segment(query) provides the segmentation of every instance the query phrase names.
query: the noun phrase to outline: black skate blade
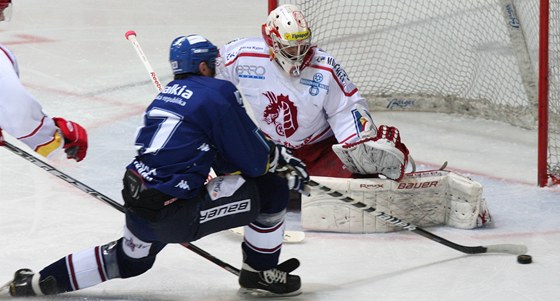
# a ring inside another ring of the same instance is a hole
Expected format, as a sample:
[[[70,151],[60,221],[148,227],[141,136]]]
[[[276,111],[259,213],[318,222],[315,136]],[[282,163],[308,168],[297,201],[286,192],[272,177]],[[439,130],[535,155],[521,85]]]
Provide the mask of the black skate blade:
[[[285,297],[295,296],[300,294],[302,293],[301,289],[299,289],[293,292],[282,294],[278,294],[268,291],[260,289],[246,288],[241,288],[238,290],[238,294],[245,297],[264,298]]]

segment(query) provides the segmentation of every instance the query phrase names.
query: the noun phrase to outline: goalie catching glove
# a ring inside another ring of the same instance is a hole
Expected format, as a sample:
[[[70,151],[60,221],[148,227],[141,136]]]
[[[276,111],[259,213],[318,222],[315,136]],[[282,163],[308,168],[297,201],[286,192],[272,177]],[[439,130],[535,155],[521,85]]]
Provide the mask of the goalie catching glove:
[[[385,125],[381,125],[378,129],[375,137],[368,137],[351,144],[336,144],[332,146],[333,150],[348,170],[356,174],[369,175],[380,174],[390,179],[400,181],[404,175],[405,169],[408,162],[408,156],[409,152],[407,148],[400,140],[400,134],[397,128]]]
[[[288,187],[292,190],[302,193],[305,193],[305,184],[309,182],[310,178],[305,165],[301,160],[293,156],[290,150],[281,145],[275,144],[269,140],[268,142],[271,149],[270,153],[269,166],[268,172],[280,174],[288,181]]]

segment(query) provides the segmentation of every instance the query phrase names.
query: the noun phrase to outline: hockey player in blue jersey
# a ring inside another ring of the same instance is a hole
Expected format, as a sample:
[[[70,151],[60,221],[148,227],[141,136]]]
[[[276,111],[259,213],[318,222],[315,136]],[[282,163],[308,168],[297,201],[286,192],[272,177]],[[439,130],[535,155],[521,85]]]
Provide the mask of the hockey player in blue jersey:
[[[125,202],[126,221],[123,237],[115,241],[70,254],[34,273],[29,269],[19,269],[9,287],[11,296],[51,295],[83,289],[114,278],[130,278],[148,271],[154,263],[157,254],[169,243],[191,242],[212,233],[235,227],[245,225],[245,235],[242,247],[244,257],[239,279],[242,293],[288,296],[299,294],[301,285],[299,276],[289,274],[300,265],[294,257],[278,265],[284,230],[284,220],[290,189],[301,190],[309,178],[304,164],[282,146],[276,145],[267,140],[254,124],[244,110],[241,97],[234,85],[226,81],[214,79],[217,48],[201,35],[177,37],[170,46],[170,61],[175,77],[146,109],[143,126],[139,128],[136,139],[137,155],[127,168],[124,176],[122,195]],[[211,167],[219,176],[207,181]]]

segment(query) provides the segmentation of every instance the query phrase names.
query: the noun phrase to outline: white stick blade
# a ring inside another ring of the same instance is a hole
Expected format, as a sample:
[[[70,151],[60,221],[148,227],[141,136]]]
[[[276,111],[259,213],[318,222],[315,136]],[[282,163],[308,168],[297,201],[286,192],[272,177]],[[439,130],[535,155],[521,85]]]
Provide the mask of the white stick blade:
[[[497,245],[492,245],[486,246],[487,250],[487,253],[504,253],[518,255],[526,254],[528,250],[526,246],[525,245],[511,244],[495,244]]]

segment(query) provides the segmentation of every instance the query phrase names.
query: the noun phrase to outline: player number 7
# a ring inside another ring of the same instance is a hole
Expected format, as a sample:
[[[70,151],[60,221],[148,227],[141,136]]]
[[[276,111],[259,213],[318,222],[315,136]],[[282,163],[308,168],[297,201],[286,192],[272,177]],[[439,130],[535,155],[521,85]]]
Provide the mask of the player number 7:
[[[161,121],[157,129],[150,140],[150,144],[147,146],[140,144],[136,144],[138,149],[144,148],[143,154],[153,153],[156,154],[160,149],[164,148],[167,143],[179,125],[182,121],[183,117],[176,113],[159,108],[155,107],[146,112],[146,119],[160,119]],[[150,134],[146,133],[139,132],[137,136],[138,137],[143,134]],[[147,128],[142,127],[139,131],[145,130]]]

